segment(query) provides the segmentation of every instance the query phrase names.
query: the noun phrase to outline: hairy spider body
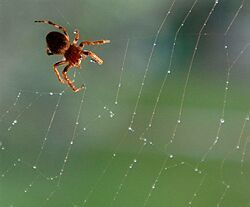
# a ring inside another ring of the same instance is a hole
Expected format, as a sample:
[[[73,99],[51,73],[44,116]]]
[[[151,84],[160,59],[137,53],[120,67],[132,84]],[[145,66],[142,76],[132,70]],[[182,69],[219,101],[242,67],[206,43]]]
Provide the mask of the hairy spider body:
[[[70,45],[70,47],[66,50],[64,55],[67,61],[71,62],[75,67],[79,67],[81,63],[81,61],[83,57],[86,58],[86,57],[83,53],[82,49],[74,45]]]
[[[68,77],[67,73],[71,67],[80,67],[81,61],[82,59],[86,59],[88,55],[91,59],[91,60],[100,65],[103,63],[103,60],[96,55],[96,54],[92,52],[87,50],[83,50],[84,45],[98,45],[103,44],[110,43],[110,40],[87,41],[81,42],[77,47],[77,43],[79,39],[79,34],[78,30],[75,30],[75,37],[71,45],[70,41],[69,36],[66,29],[59,25],[47,20],[40,20],[34,22],[49,24],[62,31],[63,34],[59,32],[53,31],[48,33],[46,37],[47,47],[47,55],[53,55],[55,54],[64,56],[64,59],[54,64],[53,68],[58,80],[62,83],[68,82],[67,83],[71,88],[75,92],[77,92],[83,88],[84,88],[84,84],[78,89]],[[62,65],[67,64],[62,73],[63,77],[62,79],[58,70],[57,71],[57,66]]]

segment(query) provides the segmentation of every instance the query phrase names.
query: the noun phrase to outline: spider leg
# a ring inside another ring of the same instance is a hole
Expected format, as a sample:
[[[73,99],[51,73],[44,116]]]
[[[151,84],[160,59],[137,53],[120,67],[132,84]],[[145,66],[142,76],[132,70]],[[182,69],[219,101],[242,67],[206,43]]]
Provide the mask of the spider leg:
[[[56,63],[53,65],[54,71],[59,81],[64,84],[64,81],[61,77],[59,72],[57,68],[57,66],[62,65],[67,63],[67,61],[63,60],[61,61],[60,61]]]
[[[74,31],[75,36],[73,42],[74,45],[76,45],[79,39],[79,31],[77,30]]]
[[[110,40],[98,40],[96,41],[85,41],[80,43],[79,46],[79,47],[83,48],[85,44],[86,45],[97,45],[110,43]]]
[[[53,53],[48,49],[50,48],[46,48],[46,51],[47,55],[53,55]]]
[[[103,60],[94,53],[90,51],[86,50],[83,50],[82,53],[87,56],[89,56],[92,60],[100,65],[103,64]]]
[[[77,92],[84,88],[84,85],[83,85],[79,88],[78,89],[68,77],[67,74],[68,70],[72,67],[69,63],[69,65],[67,65],[64,69],[62,73],[64,78],[67,82],[68,84],[74,92]]]
[[[63,27],[48,20],[38,20],[34,22],[49,24],[62,31],[65,35],[68,40],[69,40],[69,36],[66,29]]]

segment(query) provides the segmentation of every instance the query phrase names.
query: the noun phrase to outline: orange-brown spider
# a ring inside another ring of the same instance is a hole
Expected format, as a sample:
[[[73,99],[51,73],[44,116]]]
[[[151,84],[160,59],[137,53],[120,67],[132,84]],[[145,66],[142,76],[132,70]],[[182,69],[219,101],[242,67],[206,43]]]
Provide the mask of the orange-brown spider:
[[[40,20],[34,22],[49,24],[62,31],[63,34],[59,32],[55,31],[49,32],[46,37],[47,46],[46,50],[48,55],[53,55],[55,54],[60,55],[64,55],[64,59],[54,64],[53,68],[56,75],[58,79],[61,83],[65,83],[64,79],[74,92],[77,92],[83,88],[84,88],[84,84],[78,89],[68,77],[67,73],[71,67],[80,67],[81,61],[82,59],[86,59],[88,55],[91,59],[91,60],[101,65],[104,61],[94,53],[90,51],[86,50],[82,50],[85,45],[96,45],[110,43],[110,40],[87,41],[81,42],[78,46],[76,45],[79,39],[79,31],[75,29],[75,35],[72,45],[70,42],[69,36],[65,28],[59,25],[47,20]],[[64,80],[61,77],[57,67],[57,66],[67,64],[62,73]]]

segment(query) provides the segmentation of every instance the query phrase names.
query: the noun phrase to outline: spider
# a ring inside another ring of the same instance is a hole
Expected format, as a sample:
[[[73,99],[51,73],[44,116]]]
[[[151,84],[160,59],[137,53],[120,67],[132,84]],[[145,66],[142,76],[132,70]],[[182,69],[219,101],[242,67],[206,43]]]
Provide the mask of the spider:
[[[80,67],[81,61],[82,59],[86,59],[88,55],[94,63],[98,63],[99,65],[103,64],[103,60],[94,53],[87,50],[83,50],[84,45],[98,45],[103,44],[110,43],[110,40],[85,41],[81,42],[77,47],[77,43],[79,39],[79,31],[77,30],[74,31],[75,36],[71,45],[70,41],[69,36],[66,29],[59,25],[47,20],[39,20],[34,22],[49,24],[62,31],[63,34],[59,32],[55,31],[49,32],[46,37],[47,46],[46,51],[48,55],[63,55],[64,59],[54,64],[53,67],[55,73],[58,79],[61,83],[65,84],[65,80],[73,91],[77,92],[84,88],[84,83],[81,87],[77,88],[69,78],[68,79],[67,73],[71,67]],[[57,66],[63,65],[67,64],[62,73],[63,77],[61,77],[59,72]]]

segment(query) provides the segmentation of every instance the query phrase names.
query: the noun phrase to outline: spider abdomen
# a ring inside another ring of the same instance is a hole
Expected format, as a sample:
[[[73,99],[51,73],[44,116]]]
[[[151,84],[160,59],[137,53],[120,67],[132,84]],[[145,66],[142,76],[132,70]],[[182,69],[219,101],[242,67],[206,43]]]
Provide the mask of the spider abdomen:
[[[52,54],[62,54],[69,48],[70,44],[67,38],[62,33],[54,31],[53,31],[49,33],[48,33],[46,37],[46,39],[47,45]]]

